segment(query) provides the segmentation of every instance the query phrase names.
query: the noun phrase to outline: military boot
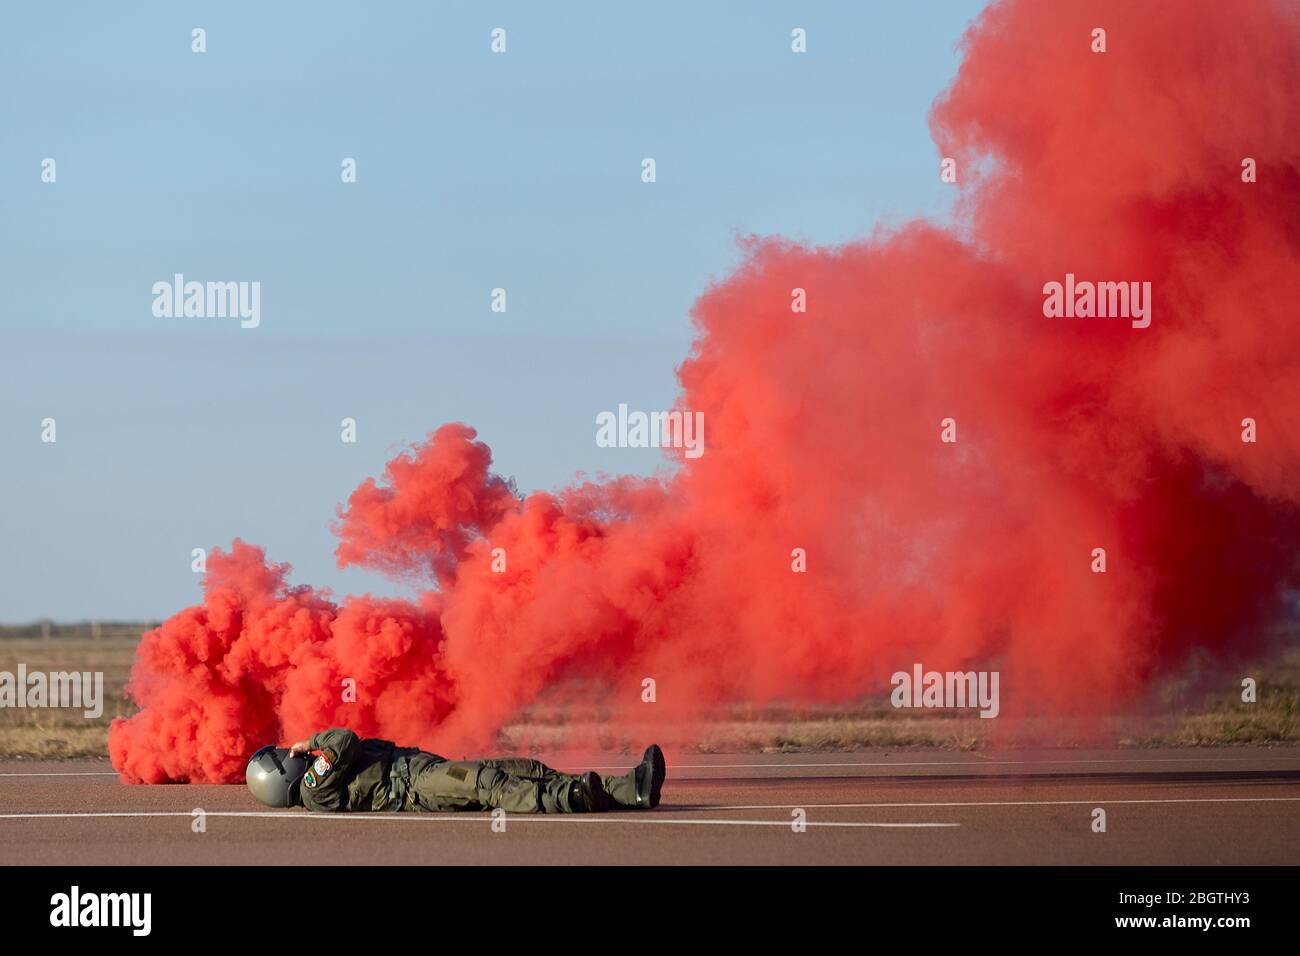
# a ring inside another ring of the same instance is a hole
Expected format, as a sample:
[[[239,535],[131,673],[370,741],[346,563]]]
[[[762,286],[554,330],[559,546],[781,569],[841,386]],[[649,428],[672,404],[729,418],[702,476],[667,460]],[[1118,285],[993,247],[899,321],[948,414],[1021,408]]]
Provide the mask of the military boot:
[[[633,769],[632,774],[635,783],[637,808],[652,809],[659,805],[662,787],[666,774],[666,767],[663,752],[657,744],[653,744],[645,750],[641,763]]]
[[[652,744],[645,751],[639,764],[624,774],[616,776],[602,776],[602,782],[613,809],[648,810],[658,806],[665,775],[665,764],[663,752],[658,746]]]
[[[582,813],[601,812],[608,809],[609,799],[599,776],[592,771],[574,777],[567,790],[567,801],[568,811],[572,813]]]

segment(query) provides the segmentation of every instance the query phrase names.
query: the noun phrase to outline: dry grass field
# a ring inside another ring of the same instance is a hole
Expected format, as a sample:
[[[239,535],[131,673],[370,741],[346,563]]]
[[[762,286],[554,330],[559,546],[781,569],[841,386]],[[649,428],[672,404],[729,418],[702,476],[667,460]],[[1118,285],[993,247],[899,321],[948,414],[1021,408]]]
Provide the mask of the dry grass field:
[[[1233,686],[1195,694],[1173,682],[1157,696],[1164,702],[1156,709],[1081,725],[1045,720],[983,720],[966,712],[897,712],[879,702],[840,708],[733,708],[719,712],[703,728],[685,729],[677,742],[679,749],[698,752],[761,752],[848,751],[866,748],[932,747],[953,750],[976,750],[991,746],[1093,746],[1105,744],[1133,747],[1238,745],[1262,745],[1300,741],[1300,652],[1292,652],[1269,665],[1249,672],[1259,680],[1259,700],[1245,705]],[[110,720],[134,712],[123,692],[140,635],[149,624],[102,624],[0,628],[0,671],[15,672],[21,663],[30,671],[90,670],[104,672],[104,705],[101,717],[88,721],[80,710],[0,708],[0,757],[104,757]],[[567,738],[575,736],[615,751],[636,746],[588,713],[577,719],[554,707],[538,707],[524,714],[501,733],[500,749],[515,752],[562,749]]]

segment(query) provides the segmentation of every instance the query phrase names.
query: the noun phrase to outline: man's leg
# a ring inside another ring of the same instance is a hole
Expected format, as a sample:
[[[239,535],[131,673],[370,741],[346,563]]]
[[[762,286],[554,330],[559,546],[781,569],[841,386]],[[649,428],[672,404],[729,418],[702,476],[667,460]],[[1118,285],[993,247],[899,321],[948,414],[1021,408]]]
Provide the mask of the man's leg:
[[[618,809],[633,809],[637,807],[635,780],[631,778],[630,773],[618,776],[600,775],[603,785],[614,807]]]
[[[663,754],[658,745],[652,745],[644,752],[642,762],[622,776],[601,776],[602,782],[614,808],[621,809],[652,809],[658,805],[665,774],[665,764]]]
[[[549,779],[564,775],[541,762],[533,759],[521,757],[505,757],[484,759],[480,761],[483,765],[501,770],[513,776],[543,779]]]
[[[547,781],[562,777],[571,780],[575,778],[570,775],[566,775],[537,760],[518,757],[484,759],[483,764],[502,770],[513,776],[529,777]],[[597,774],[606,793],[610,797],[611,809],[637,808],[636,786],[633,769],[627,775],[615,776]]]
[[[539,782],[542,787],[543,812],[598,812],[609,808],[609,801],[601,783],[601,776],[592,772],[576,775],[562,773],[534,759],[517,757],[487,759],[479,762],[486,767],[501,772],[512,778],[523,778]]]
[[[417,806],[421,809],[435,811],[499,808],[513,813],[560,812],[578,812],[587,809],[573,791],[580,778],[560,774],[535,761],[514,758],[509,760],[465,761],[447,761],[429,766],[418,775],[414,783]],[[519,771],[529,772],[527,776],[510,772],[502,768],[503,764]]]
[[[665,774],[665,763],[662,751],[657,745],[651,745],[644,753],[641,763],[624,774],[617,776],[598,774],[602,787],[609,798],[610,809],[650,809],[658,805]],[[538,761],[526,758],[514,757],[485,760],[483,764],[500,769],[513,776],[528,777],[549,781],[560,778],[571,780],[576,778],[561,773]]]

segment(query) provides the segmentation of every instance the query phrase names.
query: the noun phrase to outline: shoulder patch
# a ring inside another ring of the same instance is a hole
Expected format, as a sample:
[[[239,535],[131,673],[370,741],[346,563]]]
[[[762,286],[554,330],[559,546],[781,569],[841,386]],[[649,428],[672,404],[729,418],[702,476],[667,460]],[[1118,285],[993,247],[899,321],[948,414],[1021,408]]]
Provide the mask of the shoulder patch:
[[[336,757],[333,751],[326,749],[312,752],[315,758],[311,766],[304,775],[303,785],[309,789],[315,789],[332,770]]]

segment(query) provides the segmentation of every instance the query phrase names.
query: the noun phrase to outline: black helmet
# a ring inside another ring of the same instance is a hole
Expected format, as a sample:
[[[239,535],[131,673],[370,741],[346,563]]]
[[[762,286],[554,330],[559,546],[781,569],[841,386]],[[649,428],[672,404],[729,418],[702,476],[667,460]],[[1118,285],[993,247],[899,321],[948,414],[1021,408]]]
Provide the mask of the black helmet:
[[[249,790],[259,801],[268,806],[280,808],[296,805],[299,801],[299,785],[308,767],[308,758],[303,755],[291,756],[288,749],[269,745],[260,749],[250,758],[246,768],[246,782]]]

